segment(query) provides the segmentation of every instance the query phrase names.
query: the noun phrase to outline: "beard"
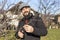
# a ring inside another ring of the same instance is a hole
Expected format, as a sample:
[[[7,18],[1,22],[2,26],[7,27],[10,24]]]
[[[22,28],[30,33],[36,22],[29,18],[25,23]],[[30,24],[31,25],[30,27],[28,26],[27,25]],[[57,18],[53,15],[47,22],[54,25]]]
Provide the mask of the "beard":
[[[34,15],[31,13],[25,13],[27,14],[23,15],[25,19],[29,19]]]
[[[30,13],[24,13],[23,16],[26,16]]]

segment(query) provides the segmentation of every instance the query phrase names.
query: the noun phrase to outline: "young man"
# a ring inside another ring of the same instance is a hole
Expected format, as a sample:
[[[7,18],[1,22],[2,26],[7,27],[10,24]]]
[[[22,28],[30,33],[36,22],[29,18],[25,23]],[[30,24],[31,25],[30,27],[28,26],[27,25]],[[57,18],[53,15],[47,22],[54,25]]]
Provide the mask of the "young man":
[[[15,34],[16,38],[21,38],[21,40],[40,40],[40,39],[41,36],[45,36],[47,34],[47,30],[41,18],[40,17],[36,17],[32,15],[34,14],[30,13],[30,6],[28,5],[23,4],[25,5],[19,9],[21,9],[21,12],[24,17],[23,19],[22,17],[22,19],[19,23],[16,34],[16,36]],[[22,30],[21,31],[21,29],[22,29]]]

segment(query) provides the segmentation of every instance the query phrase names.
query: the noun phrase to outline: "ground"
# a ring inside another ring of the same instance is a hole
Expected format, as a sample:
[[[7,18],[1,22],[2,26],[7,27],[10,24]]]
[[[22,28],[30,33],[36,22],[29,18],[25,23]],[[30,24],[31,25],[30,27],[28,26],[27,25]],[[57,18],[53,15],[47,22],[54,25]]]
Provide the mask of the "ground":
[[[41,40],[60,40],[60,35],[59,37],[60,33],[60,29],[49,29],[48,32],[47,36],[43,37],[41,37]]]
[[[48,32],[47,36],[41,37],[41,40],[60,40],[60,29],[48,29]],[[15,31],[11,30],[10,30],[6,33],[6,34],[0,37],[0,40],[18,40],[14,37]]]

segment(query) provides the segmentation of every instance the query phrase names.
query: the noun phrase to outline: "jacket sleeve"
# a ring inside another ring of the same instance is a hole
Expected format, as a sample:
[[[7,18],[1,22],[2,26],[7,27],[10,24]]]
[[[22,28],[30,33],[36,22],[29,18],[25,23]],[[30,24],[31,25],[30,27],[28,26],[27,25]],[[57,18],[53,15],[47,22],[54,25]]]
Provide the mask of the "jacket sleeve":
[[[18,36],[18,32],[20,27],[18,26],[20,26],[20,22],[19,22],[15,35],[16,38],[19,39],[21,38]]]
[[[16,38],[19,39],[21,38],[18,36],[18,31],[20,31],[20,27],[24,26],[23,25],[23,23],[21,22],[19,22],[15,35]]]
[[[31,33],[34,35],[39,36],[45,36],[47,34],[47,30],[44,23],[43,22],[41,18],[40,17],[37,21],[35,18],[35,21],[34,19],[30,25],[33,26],[34,30],[35,31]]]

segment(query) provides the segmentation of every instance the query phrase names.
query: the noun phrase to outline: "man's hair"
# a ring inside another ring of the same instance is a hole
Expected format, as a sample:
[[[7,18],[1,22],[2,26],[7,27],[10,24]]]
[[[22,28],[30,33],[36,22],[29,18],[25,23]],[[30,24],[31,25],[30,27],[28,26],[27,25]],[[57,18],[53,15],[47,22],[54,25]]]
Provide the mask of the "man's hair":
[[[30,8],[30,6],[25,6],[20,9],[21,10],[24,8]]]

